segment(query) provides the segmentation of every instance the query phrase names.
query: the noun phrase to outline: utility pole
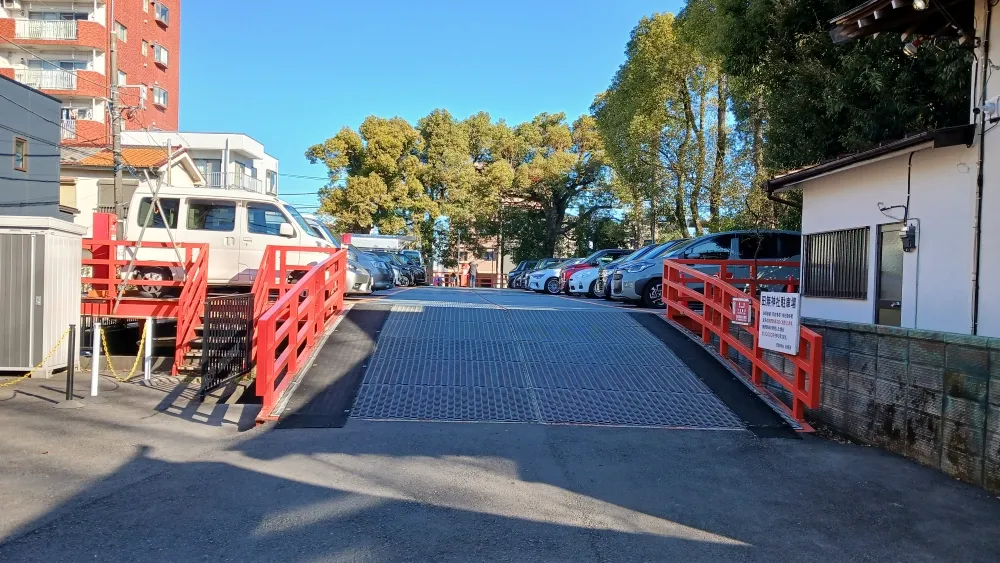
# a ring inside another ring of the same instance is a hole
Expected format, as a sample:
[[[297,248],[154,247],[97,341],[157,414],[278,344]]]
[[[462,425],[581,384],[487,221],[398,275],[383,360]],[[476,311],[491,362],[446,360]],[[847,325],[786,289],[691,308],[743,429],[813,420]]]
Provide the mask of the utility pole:
[[[123,233],[125,217],[124,208],[122,148],[121,143],[121,112],[119,92],[119,85],[117,36],[114,21],[114,3],[112,2],[111,11],[112,15],[110,29],[110,77],[111,81],[110,112],[112,132],[114,175],[114,202],[115,212],[118,218],[118,234]]]

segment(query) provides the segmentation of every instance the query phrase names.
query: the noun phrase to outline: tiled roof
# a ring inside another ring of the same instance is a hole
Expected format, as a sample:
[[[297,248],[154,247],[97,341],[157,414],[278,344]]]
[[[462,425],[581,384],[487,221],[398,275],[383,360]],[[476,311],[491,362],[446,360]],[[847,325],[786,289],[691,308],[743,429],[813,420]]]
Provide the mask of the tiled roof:
[[[113,167],[113,155],[112,150],[106,147],[63,147],[61,151],[61,159],[63,163],[77,166],[94,167]],[[122,151],[123,160],[126,165],[136,168],[157,168],[166,164],[168,153],[166,147],[124,147]],[[173,150],[173,155],[181,154],[185,149],[176,146]]]

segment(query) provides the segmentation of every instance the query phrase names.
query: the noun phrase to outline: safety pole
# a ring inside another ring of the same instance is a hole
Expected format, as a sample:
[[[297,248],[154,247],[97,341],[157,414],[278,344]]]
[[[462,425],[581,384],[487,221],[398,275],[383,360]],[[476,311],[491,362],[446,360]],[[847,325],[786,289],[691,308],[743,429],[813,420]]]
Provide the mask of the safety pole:
[[[101,326],[99,322],[94,322],[92,332],[92,361],[91,397],[97,397],[99,389],[99,372],[100,360]]]
[[[69,330],[68,339],[68,361],[67,368],[66,391],[65,401],[73,401],[73,390],[76,358],[75,357],[75,333],[76,325],[71,323]]]
[[[144,362],[144,379],[147,383],[151,380],[152,360],[153,323],[154,321],[152,317],[147,317],[145,325],[146,335],[145,339]]]

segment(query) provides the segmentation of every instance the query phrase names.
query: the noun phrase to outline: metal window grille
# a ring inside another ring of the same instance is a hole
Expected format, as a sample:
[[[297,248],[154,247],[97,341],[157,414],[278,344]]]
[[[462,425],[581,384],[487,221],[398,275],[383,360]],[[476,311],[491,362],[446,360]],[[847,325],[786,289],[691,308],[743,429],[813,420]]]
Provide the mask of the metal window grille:
[[[870,229],[866,227],[806,235],[805,256],[803,271],[803,295],[810,297],[845,299],[868,299],[868,274]]]

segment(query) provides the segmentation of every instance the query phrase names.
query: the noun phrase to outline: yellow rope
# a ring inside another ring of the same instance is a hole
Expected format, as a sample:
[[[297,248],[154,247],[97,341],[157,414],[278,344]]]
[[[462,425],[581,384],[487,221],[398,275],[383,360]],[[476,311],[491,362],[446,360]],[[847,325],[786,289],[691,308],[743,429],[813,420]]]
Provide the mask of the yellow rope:
[[[18,378],[0,385],[1,388],[16,384],[28,378],[48,361],[61,345],[68,335],[71,329],[67,329],[62,335],[59,340],[42,361],[24,375]]]
[[[115,370],[113,364],[109,350],[104,329],[101,326],[100,334],[105,354],[107,366],[114,378],[120,382],[128,382],[135,374],[136,370],[143,355],[144,346],[145,340],[149,330],[148,321],[146,326],[145,326],[140,339],[138,352],[132,367],[128,375],[122,379]]]

